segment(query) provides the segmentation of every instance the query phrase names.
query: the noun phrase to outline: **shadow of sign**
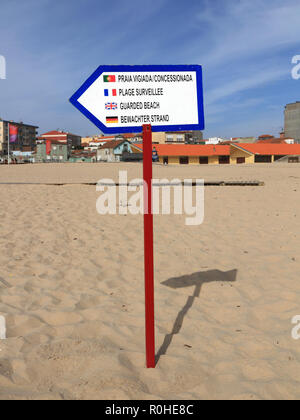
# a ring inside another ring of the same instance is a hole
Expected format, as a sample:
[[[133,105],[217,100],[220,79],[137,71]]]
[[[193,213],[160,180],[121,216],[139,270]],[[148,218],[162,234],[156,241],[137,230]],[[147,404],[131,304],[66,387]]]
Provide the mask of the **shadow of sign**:
[[[183,324],[184,318],[193,304],[196,298],[199,298],[202,286],[204,283],[219,282],[236,282],[237,270],[235,269],[225,272],[218,270],[211,270],[204,272],[198,272],[188,275],[169,279],[161,283],[163,285],[174,289],[195,286],[194,292],[192,296],[189,296],[186,303],[177,316],[171,332],[165,336],[163,343],[157,353],[156,358],[156,362],[157,364],[161,356],[166,354],[168,349],[171,344],[174,335],[179,333]]]

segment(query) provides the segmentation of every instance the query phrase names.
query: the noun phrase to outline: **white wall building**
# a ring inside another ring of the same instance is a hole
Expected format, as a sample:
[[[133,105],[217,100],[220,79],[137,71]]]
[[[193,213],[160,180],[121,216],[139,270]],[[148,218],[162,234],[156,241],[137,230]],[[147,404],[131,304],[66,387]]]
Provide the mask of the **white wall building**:
[[[229,141],[227,139],[216,137],[212,137],[214,138],[210,138],[207,140],[205,140],[205,144],[210,145],[218,144],[225,141]]]

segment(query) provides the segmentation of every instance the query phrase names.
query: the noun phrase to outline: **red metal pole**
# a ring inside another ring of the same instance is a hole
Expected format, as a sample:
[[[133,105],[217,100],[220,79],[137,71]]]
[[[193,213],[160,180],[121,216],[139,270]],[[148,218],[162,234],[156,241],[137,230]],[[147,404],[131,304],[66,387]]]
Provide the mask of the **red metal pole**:
[[[143,125],[143,166],[144,188],[144,260],[145,282],[145,324],[146,346],[146,362],[147,368],[155,368],[155,337],[154,304],[154,269],[153,246],[153,225],[152,202],[152,130],[151,125]]]

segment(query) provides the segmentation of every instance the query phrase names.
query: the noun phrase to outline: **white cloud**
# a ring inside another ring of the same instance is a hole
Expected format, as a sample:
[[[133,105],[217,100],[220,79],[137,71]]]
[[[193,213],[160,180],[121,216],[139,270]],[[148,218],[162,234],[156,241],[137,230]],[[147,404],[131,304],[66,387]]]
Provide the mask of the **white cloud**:
[[[250,74],[245,77],[243,77],[228,82],[208,91],[207,94],[207,98],[206,102],[208,105],[216,103],[220,100],[224,98],[246,90],[247,90],[272,82],[281,78],[289,74],[286,69],[278,69],[274,70],[272,69],[270,70],[265,70],[258,73]]]
[[[277,49],[285,48],[290,45],[299,45],[300,33],[299,19],[300,13],[300,5],[298,1],[291,0],[279,1],[271,1],[254,0],[251,2],[243,0],[242,2],[230,1],[226,2],[226,6],[221,13],[214,10],[213,2],[207,3],[206,10],[198,16],[199,23],[208,25],[207,32],[212,47],[202,59],[208,66],[212,66],[233,60],[237,61],[255,56],[267,54],[271,54]]]
[[[214,104],[213,106],[209,104],[205,104],[205,108],[206,122],[213,122],[218,120],[219,119],[218,115],[224,115],[228,110],[228,104]],[[235,102],[231,104],[231,109],[238,109],[238,110],[250,108],[255,107],[264,103],[264,98],[251,98],[251,99],[235,101]]]
[[[273,110],[269,107],[271,103],[266,94],[266,88],[272,84],[278,82],[278,89],[282,89],[281,82],[291,80],[291,56],[299,54],[300,28],[299,22],[300,10],[300,0],[275,0],[271,2],[266,0],[241,0],[213,1],[205,0],[204,6],[196,17],[197,23],[205,38],[201,44],[193,44],[189,50],[189,55],[197,55],[204,68],[204,76],[206,119],[208,131],[212,134],[214,129],[220,133],[224,128],[224,135],[242,135],[259,134],[259,131],[270,131],[275,134],[283,124],[283,110],[285,103],[275,105],[272,97]],[[256,99],[258,103],[264,103],[263,114],[259,114],[252,109]],[[239,109],[251,109],[246,121],[243,113],[238,113],[240,121],[235,121],[234,117]],[[253,90],[259,88],[261,93],[252,103]]]

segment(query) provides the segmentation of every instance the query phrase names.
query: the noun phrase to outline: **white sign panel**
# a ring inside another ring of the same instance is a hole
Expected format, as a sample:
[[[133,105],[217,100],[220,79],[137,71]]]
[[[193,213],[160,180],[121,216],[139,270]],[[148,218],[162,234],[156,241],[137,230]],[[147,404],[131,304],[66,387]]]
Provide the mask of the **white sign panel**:
[[[202,81],[202,72],[201,66],[125,66],[112,66],[108,67],[100,67],[94,74],[71,99],[70,101],[104,132],[129,132],[140,131],[143,124],[151,124],[153,131],[172,131],[186,129],[204,129]]]

